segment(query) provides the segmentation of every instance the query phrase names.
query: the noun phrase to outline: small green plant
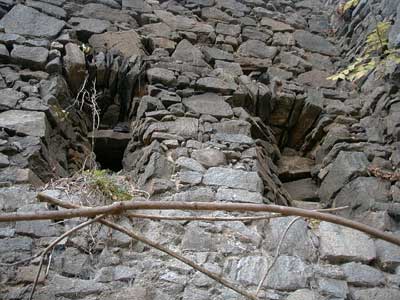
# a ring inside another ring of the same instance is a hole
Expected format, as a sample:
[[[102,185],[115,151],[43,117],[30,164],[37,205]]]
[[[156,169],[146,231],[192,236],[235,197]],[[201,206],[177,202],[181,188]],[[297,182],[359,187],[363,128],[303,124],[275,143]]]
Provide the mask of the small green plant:
[[[54,111],[58,118],[62,121],[66,121],[68,119],[69,113],[68,111],[64,110],[58,105],[50,105],[51,109]]]
[[[336,81],[340,79],[343,80],[347,80],[353,82],[358,80],[369,74],[372,71],[381,66],[385,66],[389,62],[400,63],[400,52],[396,49],[387,49],[388,45],[388,34],[391,26],[391,22],[379,22],[376,27],[367,37],[363,55],[361,57],[357,57],[354,62],[344,69],[337,73],[327,78],[327,79]]]
[[[91,170],[84,172],[88,179],[89,185],[95,190],[101,193],[105,198],[110,198],[114,201],[125,201],[130,200],[133,198],[132,196],[123,185],[119,183],[115,175],[109,174],[107,170]]]
[[[338,9],[337,9],[339,14],[341,15],[345,14],[348,10],[354,8],[359,4],[360,0],[348,0],[348,1],[339,5]]]

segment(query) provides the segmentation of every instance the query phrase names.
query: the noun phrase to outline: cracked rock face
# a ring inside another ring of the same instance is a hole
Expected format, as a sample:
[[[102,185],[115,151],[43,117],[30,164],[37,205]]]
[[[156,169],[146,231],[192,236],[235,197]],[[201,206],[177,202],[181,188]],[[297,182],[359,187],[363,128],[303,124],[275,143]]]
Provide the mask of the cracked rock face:
[[[387,36],[390,50],[399,46],[400,6],[396,0],[361,2],[342,16],[337,15],[338,0],[181,0],[103,0],[95,1],[61,0],[0,0],[0,212],[34,212],[50,209],[35,200],[37,188],[54,179],[70,176],[92,166],[88,159],[94,151],[97,167],[110,170],[128,178],[135,188],[146,191],[152,201],[188,201],[288,205],[309,209],[346,206],[336,213],[399,236],[400,208],[400,121],[399,66],[394,62],[388,64],[383,76],[373,71],[355,85],[345,81],[333,81],[326,79],[356,58],[377,20],[394,20]],[[34,299],[132,299],[148,300],[245,299],[238,294],[215,282],[203,274],[122,234],[103,227],[93,227],[66,238],[53,252],[47,280],[41,275]],[[370,237],[358,231],[325,222],[298,220],[289,229],[281,245],[280,254],[261,288],[260,299],[289,300],[345,299],[350,300],[400,299],[400,247]],[[222,222],[196,221],[163,221],[121,218],[116,221],[191,259],[205,268],[249,291],[254,291],[274,258],[280,239],[294,217],[267,220]],[[51,221],[8,223],[0,225],[0,263],[13,263],[28,258],[64,232],[76,225],[76,219],[57,223]],[[0,300],[29,299],[29,289],[36,275],[36,263],[8,267],[0,265]],[[55,188],[46,192],[66,201],[81,198]],[[155,212],[155,214],[193,217],[201,214],[187,211]],[[202,212],[201,216],[232,217],[236,214],[224,212]]]

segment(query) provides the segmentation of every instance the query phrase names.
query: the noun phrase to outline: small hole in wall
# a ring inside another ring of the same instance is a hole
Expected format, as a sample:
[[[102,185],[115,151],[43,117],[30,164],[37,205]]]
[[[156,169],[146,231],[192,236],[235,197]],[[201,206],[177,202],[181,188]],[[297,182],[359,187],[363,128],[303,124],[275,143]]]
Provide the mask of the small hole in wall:
[[[96,160],[100,165],[101,169],[108,169],[115,172],[122,170],[122,162],[125,150],[129,142],[130,138],[130,133],[123,133],[115,132],[111,130],[97,130],[94,134],[90,133],[89,138],[94,138],[94,147],[93,151],[96,156]]]

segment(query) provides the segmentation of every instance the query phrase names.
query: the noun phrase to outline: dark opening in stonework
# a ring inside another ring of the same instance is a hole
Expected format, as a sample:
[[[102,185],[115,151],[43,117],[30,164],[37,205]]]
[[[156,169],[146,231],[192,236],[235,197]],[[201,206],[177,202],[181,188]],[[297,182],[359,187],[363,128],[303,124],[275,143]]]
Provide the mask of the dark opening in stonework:
[[[96,155],[96,160],[100,165],[101,169],[108,169],[115,172],[122,170],[122,161],[124,153],[130,139],[130,133],[124,133],[116,132],[112,130],[97,130],[88,134],[89,139],[94,139],[94,152]]]

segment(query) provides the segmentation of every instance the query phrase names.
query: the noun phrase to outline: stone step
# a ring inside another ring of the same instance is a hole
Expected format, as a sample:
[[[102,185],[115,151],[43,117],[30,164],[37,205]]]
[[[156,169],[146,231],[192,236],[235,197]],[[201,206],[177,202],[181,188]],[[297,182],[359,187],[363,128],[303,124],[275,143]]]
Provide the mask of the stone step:
[[[303,201],[318,202],[319,200],[318,191],[318,187],[314,181],[310,178],[304,178],[306,179],[302,179],[283,183],[283,186],[290,195],[292,199],[292,200],[299,201]]]

